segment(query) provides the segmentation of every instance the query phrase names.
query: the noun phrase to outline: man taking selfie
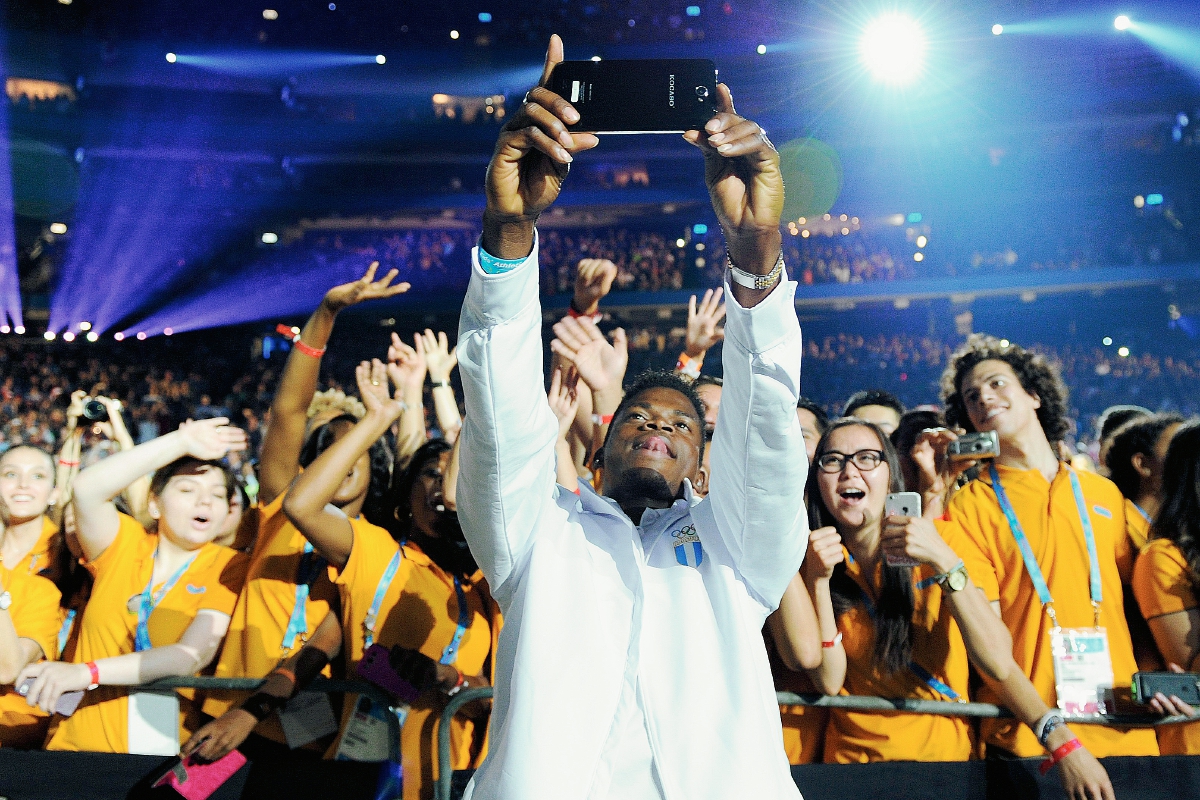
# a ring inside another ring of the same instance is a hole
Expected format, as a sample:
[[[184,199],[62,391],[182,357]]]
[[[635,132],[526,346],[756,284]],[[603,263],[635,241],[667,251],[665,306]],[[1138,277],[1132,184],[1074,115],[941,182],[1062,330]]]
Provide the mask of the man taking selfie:
[[[782,727],[760,629],[802,561],[808,537],[801,495],[808,465],[796,417],[802,339],[793,306],[795,286],[783,272],[779,223],[784,198],[778,155],[759,125],[736,115],[728,88],[718,87],[718,113],[700,130],[684,136],[703,152],[706,182],[729,249],[723,397],[713,442],[711,493],[702,502],[691,494],[705,448],[703,407],[689,385],[671,374],[652,374],[636,380],[614,415],[604,450],[603,492],[598,496],[582,483],[579,496],[556,487],[554,455],[558,426],[544,392],[536,219],[557,197],[574,155],[598,145],[596,136],[566,131],[579,113],[545,86],[563,47],[556,35],[551,41],[542,80],[502,132],[489,168],[483,231],[461,317],[458,350],[467,407],[458,502],[464,532],[506,618],[499,648],[489,756],[467,789],[466,798],[679,798],[799,798],[782,748]]]

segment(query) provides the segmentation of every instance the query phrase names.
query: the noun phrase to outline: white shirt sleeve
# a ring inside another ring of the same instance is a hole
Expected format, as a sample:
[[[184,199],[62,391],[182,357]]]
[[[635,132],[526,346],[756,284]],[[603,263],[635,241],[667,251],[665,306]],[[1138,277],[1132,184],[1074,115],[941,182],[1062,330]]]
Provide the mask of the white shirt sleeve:
[[[544,390],[538,262],[538,242],[525,262],[510,271],[489,275],[480,268],[477,247],[472,254],[472,274],[461,314],[457,349],[466,406],[457,501],[464,534],[497,599],[507,594],[505,584],[532,542],[543,514],[553,506],[555,479],[554,447],[559,429]]]
[[[777,607],[784,590],[801,565],[807,545],[808,527],[802,494],[809,467],[796,409],[800,391],[801,333],[794,306],[795,282],[782,280],[768,296],[752,309],[741,308],[726,284],[727,310],[723,356],[724,377],[721,403],[713,440],[711,490],[707,499],[717,527],[749,591],[770,611]]]

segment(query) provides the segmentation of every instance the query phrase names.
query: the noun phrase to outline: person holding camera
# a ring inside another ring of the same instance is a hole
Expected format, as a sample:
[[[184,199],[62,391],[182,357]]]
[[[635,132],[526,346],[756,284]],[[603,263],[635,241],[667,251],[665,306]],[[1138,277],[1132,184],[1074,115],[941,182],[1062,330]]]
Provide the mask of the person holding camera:
[[[177,431],[107,458],[103,464],[83,470],[73,484],[80,547],[95,583],[80,625],[74,663],[46,662],[25,667],[19,679],[33,678],[25,700],[52,712],[65,692],[85,692],[78,709],[69,718],[55,717],[46,749],[172,755],[198,725],[199,713],[190,690],[182,691],[184,703],[173,693],[131,692],[128,688],[170,676],[191,676],[208,666],[218,651],[245,574],[246,557],[213,543],[226,516],[233,477],[221,461],[229,450],[245,447],[245,433],[219,419],[183,423]],[[149,510],[157,524],[150,534],[134,519],[118,512],[112,500],[133,480],[153,471]]]
[[[367,415],[327,449],[296,478],[283,503],[284,514],[338,573],[336,582],[341,593],[344,648],[348,672],[361,674],[361,663],[374,644],[390,649],[387,669],[418,695],[407,709],[400,741],[405,799],[430,798],[436,774],[429,745],[446,700],[463,689],[491,685],[487,674],[495,663],[495,639],[501,622],[483,577],[467,549],[442,480],[452,463],[451,446],[439,438],[418,449],[405,473],[394,480],[392,492],[400,542],[390,532],[359,517],[352,518],[330,502],[349,471],[405,410],[405,404],[390,395],[385,366],[377,360],[360,364],[355,374]],[[385,760],[391,756],[372,731],[387,731],[363,719],[388,713],[369,701],[347,697],[340,736],[331,753],[345,760]],[[482,747],[487,726],[456,716],[451,733],[455,768],[468,768]]]
[[[1162,658],[1172,671],[1196,673],[1200,668],[1200,573],[1200,422],[1192,421],[1176,428],[1162,463],[1160,504],[1155,507],[1150,540],[1135,562],[1132,586],[1141,612],[1146,620]],[[1200,755],[1200,726],[1199,722],[1165,726],[1156,729],[1161,752],[1165,755]],[[1158,693],[1149,704],[1161,713],[1195,716],[1195,710],[1176,697]],[[1109,451],[1110,465],[1122,451],[1122,434],[1118,432]]]
[[[563,58],[561,39],[553,36],[541,81],[503,128],[488,169],[483,229],[460,322],[458,348],[466,405],[458,504],[465,535],[507,617],[498,656],[490,754],[465,791],[465,798],[800,797],[789,771],[761,628],[800,566],[807,536],[801,491],[807,464],[796,414],[802,346],[792,283],[783,271],[779,225],[784,198],[778,155],[759,125],[736,114],[727,86],[717,86],[717,114],[700,129],[683,135],[703,153],[706,184],[728,246],[722,418],[741,422],[714,427],[712,490],[703,501],[691,491],[705,450],[703,405],[689,383],[673,373],[647,373],[634,382],[615,411],[603,449],[602,495],[581,482],[579,495],[555,487],[555,444],[559,427],[544,392],[536,219],[556,200],[573,159],[599,142],[594,135],[568,132],[580,112],[548,88],[550,73]],[[589,702],[579,702],[580,687],[587,687]]]
[[[49,718],[41,709],[31,709],[17,689],[15,682],[20,672],[28,665],[43,659],[54,660],[57,655],[57,639],[61,621],[59,610],[60,594],[58,588],[49,579],[31,573],[26,569],[9,569],[0,564],[0,748],[39,748],[44,741]],[[0,497],[0,552],[4,546],[10,517],[5,501]]]
[[[983,720],[980,732],[991,753],[1031,757],[1050,751],[1050,763],[1073,769],[1072,762],[1110,755],[1154,755],[1159,751],[1152,731],[1097,725],[1065,726],[1064,716],[1096,716],[1112,709],[1111,686],[1128,686],[1136,666],[1123,609],[1122,582],[1131,572],[1134,553],[1126,531],[1123,497],[1111,482],[1094,474],[1079,472],[1060,461],[1055,445],[1068,433],[1066,390],[1056,371],[1043,357],[989,336],[974,335],[955,353],[941,378],[948,424],[969,431],[996,431],[1001,452],[980,477],[954,494],[947,509],[948,526],[987,566],[971,576],[996,606],[1013,639],[1013,656],[1047,707],[1043,722],[1033,732],[1013,720]],[[1111,797],[1111,784],[1097,763],[1078,790],[1090,797]],[[1066,673],[1053,652],[1073,649],[1090,654],[1084,669]],[[985,686],[980,699],[997,703],[995,689]]]

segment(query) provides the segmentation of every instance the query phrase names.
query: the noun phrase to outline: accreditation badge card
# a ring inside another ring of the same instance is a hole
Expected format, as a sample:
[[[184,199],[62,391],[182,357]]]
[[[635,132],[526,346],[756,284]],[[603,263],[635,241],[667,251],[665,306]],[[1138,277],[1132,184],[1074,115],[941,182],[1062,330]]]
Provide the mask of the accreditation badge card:
[[[1089,628],[1052,628],[1050,633],[1058,706],[1068,718],[1095,718],[1107,714],[1106,698],[1113,686],[1114,678],[1106,630],[1099,627]]]
[[[173,692],[168,693],[144,692],[128,694],[127,729],[129,754],[170,756],[179,754],[180,706],[178,696]]]
[[[381,762],[391,759],[388,715],[392,713],[387,707],[368,698],[359,696],[353,712],[344,730],[335,756],[336,760],[348,760],[364,762]],[[398,720],[402,726],[407,714],[407,706],[397,709]]]
[[[297,749],[337,731],[338,723],[328,696],[320,692],[300,692],[277,712],[289,749]]]

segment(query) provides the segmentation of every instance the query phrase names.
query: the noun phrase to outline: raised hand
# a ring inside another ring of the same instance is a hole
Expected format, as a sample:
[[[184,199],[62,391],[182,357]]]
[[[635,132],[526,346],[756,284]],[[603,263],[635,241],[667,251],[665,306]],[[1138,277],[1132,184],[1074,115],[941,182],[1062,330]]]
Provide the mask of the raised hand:
[[[927,519],[920,517],[908,517],[890,516],[885,519],[881,535],[881,546],[885,554],[893,560],[912,559],[924,564],[931,564],[941,573],[953,569],[959,562],[958,556],[941,537],[933,523]]]
[[[600,142],[593,134],[571,134],[565,126],[579,121],[578,112],[564,99],[546,88],[554,66],[563,60],[562,40],[556,35],[552,35],[539,84],[527,94],[524,104],[503,127],[487,171],[485,187],[487,205],[484,217],[482,246],[492,256],[508,259],[524,258],[531,251],[534,220],[557,198],[574,154],[596,146]]]
[[[373,261],[370,265],[363,277],[355,281],[334,287],[327,292],[322,302],[327,308],[335,313],[347,307],[366,301],[393,297],[405,292],[411,287],[406,281],[395,285],[390,284],[398,275],[398,269],[390,269],[380,280],[375,280],[375,275],[379,265],[379,261]]]
[[[71,395],[69,407],[66,412],[68,426],[74,426],[78,419],[82,416],[84,404],[88,398],[88,394],[82,390],[75,390]]]
[[[810,583],[819,580],[827,580],[832,576],[835,566],[845,560],[841,538],[834,527],[828,526],[810,532],[807,552],[802,567],[802,573],[806,581]]]
[[[560,368],[555,369],[548,394],[549,404],[559,423],[559,438],[564,440],[575,418],[578,408],[579,399],[577,391],[577,384],[579,376],[575,369],[571,367],[565,372]]]
[[[724,329],[716,327],[726,314],[725,304],[721,303],[722,288],[707,290],[699,304],[695,295],[690,297],[685,342],[685,353],[692,359],[703,358],[707,351],[724,337]]]
[[[355,377],[361,398],[369,416],[386,417],[389,422],[399,417],[405,409],[405,405],[400,399],[393,399],[389,390],[387,368],[379,359],[373,359],[369,362],[364,360],[356,368]]]
[[[724,233],[730,258],[739,269],[756,274],[767,274],[774,266],[781,250],[780,221],[785,200],[779,155],[759,125],[736,114],[729,88],[724,84],[717,84],[718,113],[705,126],[704,131],[688,131],[683,138],[702,149],[705,160],[705,178],[713,206]]]
[[[219,460],[231,451],[245,450],[247,446],[247,437],[242,429],[229,425],[229,419],[224,417],[203,420],[188,420],[181,424],[177,432],[184,442],[187,455],[203,460]]]
[[[434,333],[431,329],[426,329],[423,334],[417,332],[416,337],[418,347],[423,353],[430,380],[437,383],[449,380],[452,371],[458,363],[456,348],[449,349],[447,334],[443,332]]]
[[[410,397],[414,394],[419,396],[422,392],[427,371],[427,365],[420,334],[416,338],[420,351],[406,344],[396,333],[392,333],[388,354],[387,372],[399,396],[407,391]]]
[[[613,341],[609,342],[590,318],[567,316],[553,326],[556,338],[550,342],[552,351],[574,366],[582,380],[594,393],[621,386],[628,363],[628,356],[626,335],[623,329],[613,331]]]
[[[588,259],[581,260],[578,264],[572,303],[576,311],[582,314],[596,314],[600,300],[608,294],[618,273],[616,265],[608,259]]]

